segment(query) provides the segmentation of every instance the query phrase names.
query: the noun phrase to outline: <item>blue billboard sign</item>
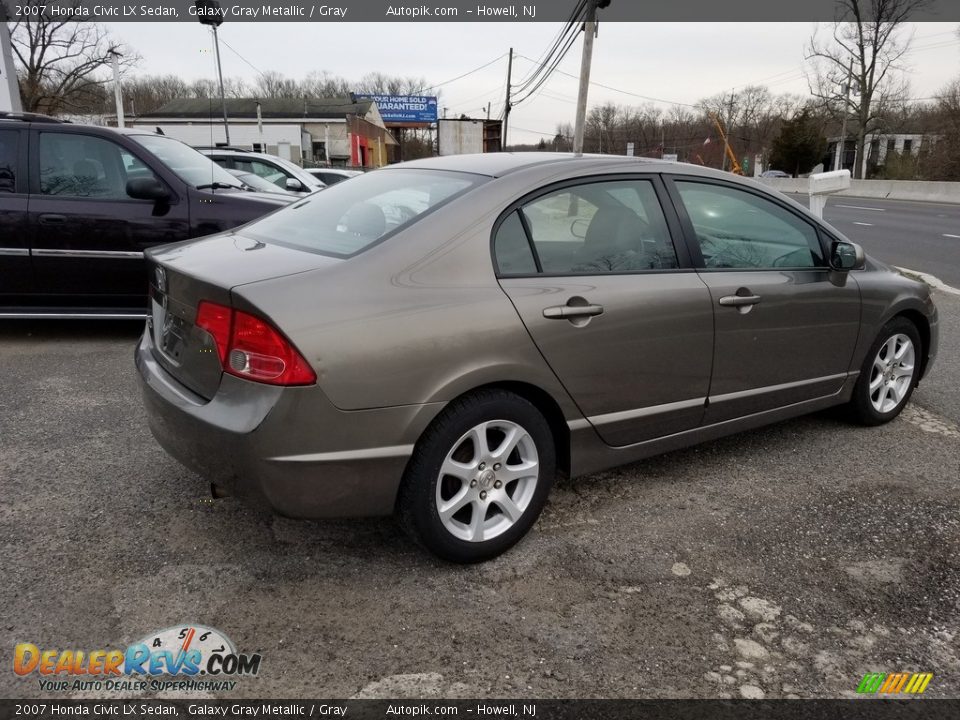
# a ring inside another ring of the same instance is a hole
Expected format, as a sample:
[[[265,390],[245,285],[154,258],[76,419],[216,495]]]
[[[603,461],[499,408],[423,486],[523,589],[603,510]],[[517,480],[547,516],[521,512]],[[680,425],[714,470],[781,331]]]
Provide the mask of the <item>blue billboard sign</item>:
[[[375,101],[381,116],[384,122],[425,123],[434,123],[438,120],[437,101],[436,96],[404,96],[382,95],[361,95],[356,98]]]

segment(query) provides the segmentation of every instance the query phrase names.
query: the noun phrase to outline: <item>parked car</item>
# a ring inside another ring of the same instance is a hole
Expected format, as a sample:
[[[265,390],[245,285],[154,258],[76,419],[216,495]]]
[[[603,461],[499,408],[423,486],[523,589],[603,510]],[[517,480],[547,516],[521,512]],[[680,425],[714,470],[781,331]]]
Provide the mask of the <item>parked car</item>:
[[[534,524],[558,475],[575,477],[835,405],[844,405],[852,418],[868,426],[889,421],[901,411],[937,353],[938,318],[928,287],[868,257],[855,243],[787,197],[746,179],[694,166],[635,158],[534,153],[449,156],[396,165],[342,183],[232,232],[148,251],[153,274],[153,312],[135,355],[151,430],[165,450],[223,490],[258,497],[283,515],[308,518],[396,513],[414,538],[442,558],[466,563],[491,558],[516,543]]]
[[[199,151],[224,168],[238,170],[260,176],[280,188],[302,195],[322,190],[326,185],[308,172],[294,163],[279,157],[267,154],[240,150],[216,149],[205,148]]]
[[[307,171],[326,185],[329,186],[364,173],[361,171],[344,169],[342,168],[334,168],[325,167],[321,168],[306,168]]]
[[[762,173],[760,177],[771,178],[789,178],[793,176],[783,171],[777,170],[767,170]]]
[[[227,169],[228,172],[240,181],[245,189],[260,192],[292,196],[296,196],[300,194],[282,188],[266,179],[258,175],[240,170],[231,169]]]
[[[0,113],[0,317],[143,317],[147,310],[147,277],[142,254],[148,247],[222,231],[269,213],[295,199],[242,191],[238,181],[204,156],[175,139],[138,130],[124,130],[65,123],[43,115]]]

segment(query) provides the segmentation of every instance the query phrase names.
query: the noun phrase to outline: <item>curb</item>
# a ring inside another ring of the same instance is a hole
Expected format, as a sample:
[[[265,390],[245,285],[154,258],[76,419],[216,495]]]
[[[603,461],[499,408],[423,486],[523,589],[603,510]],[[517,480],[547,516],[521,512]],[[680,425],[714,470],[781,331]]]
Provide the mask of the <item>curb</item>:
[[[951,294],[960,296],[960,289],[955,288],[946,284],[938,278],[930,274],[906,268],[895,266],[897,270],[899,270],[907,274],[917,277],[933,288],[940,291]]]

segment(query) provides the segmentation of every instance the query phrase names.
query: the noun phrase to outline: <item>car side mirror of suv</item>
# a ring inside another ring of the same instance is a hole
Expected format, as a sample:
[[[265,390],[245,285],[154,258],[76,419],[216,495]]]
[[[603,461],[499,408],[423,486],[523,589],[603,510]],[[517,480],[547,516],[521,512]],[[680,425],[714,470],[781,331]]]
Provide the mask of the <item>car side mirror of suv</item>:
[[[298,192],[304,190],[305,188],[301,181],[295,178],[288,177],[285,182],[285,189],[289,191],[293,191]]]
[[[147,177],[143,178],[136,178],[128,180],[126,187],[127,196],[136,199],[151,200],[157,202],[165,201],[169,199],[170,193],[160,181],[153,177]]]
[[[862,247],[855,243],[840,241],[833,241],[831,248],[831,259],[830,264],[834,269],[842,271],[859,270],[865,268],[865,255]]]

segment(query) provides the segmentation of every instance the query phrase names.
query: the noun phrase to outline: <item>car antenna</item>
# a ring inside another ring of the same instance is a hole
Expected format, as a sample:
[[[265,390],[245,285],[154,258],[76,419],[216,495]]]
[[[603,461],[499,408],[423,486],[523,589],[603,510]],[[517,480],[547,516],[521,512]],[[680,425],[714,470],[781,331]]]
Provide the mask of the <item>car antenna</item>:
[[[165,136],[165,134],[161,127],[157,126],[156,126],[155,130],[158,135]]]

